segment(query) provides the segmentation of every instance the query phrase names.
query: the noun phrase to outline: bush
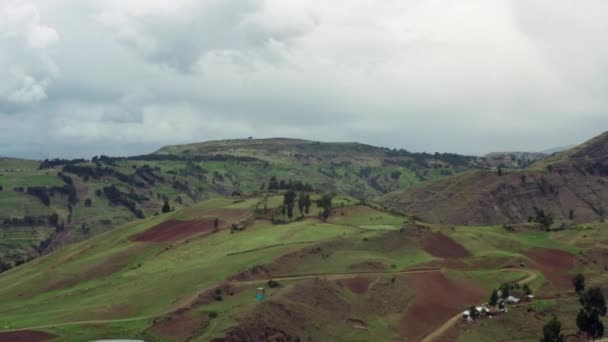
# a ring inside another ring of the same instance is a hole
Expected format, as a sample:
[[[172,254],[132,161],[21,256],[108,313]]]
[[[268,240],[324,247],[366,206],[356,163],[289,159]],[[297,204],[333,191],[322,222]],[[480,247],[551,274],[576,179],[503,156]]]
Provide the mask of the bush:
[[[218,313],[214,311],[210,311],[212,312],[209,312],[209,317],[210,319],[214,319],[218,317]]]
[[[277,281],[271,279],[271,280],[268,281],[267,284],[270,288],[276,288],[281,286],[281,284]]]

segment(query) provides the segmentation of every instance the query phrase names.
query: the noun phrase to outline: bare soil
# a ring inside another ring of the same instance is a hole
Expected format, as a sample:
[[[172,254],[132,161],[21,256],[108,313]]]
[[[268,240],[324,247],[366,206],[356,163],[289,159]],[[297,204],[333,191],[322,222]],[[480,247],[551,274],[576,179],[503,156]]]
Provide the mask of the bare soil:
[[[50,340],[58,336],[43,332],[39,331],[23,330],[25,331],[5,332],[0,332],[0,342],[38,342]]]
[[[552,283],[556,287],[560,289],[568,289],[572,287],[572,276],[569,272],[575,265],[577,261],[577,257],[570,253],[561,250],[540,248],[534,248],[525,252],[525,255],[532,259],[534,267],[540,269],[543,273]]]
[[[422,239],[422,248],[430,254],[437,257],[446,258],[462,258],[469,257],[470,253],[461,245],[455,241],[443,234],[439,232],[429,233],[424,235]]]
[[[447,278],[443,273],[438,272],[411,274],[398,277],[404,286],[410,287],[415,295],[412,303],[401,317],[400,325],[397,329],[403,336],[412,341],[419,341],[461,310],[480,301],[484,298],[485,292],[472,284]]]
[[[140,233],[133,235],[128,238],[132,241],[143,242],[152,242],[159,243],[180,241],[197,234],[206,233],[211,233],[214,229],[214,220],[201,220],[187,221],[169,220]]]

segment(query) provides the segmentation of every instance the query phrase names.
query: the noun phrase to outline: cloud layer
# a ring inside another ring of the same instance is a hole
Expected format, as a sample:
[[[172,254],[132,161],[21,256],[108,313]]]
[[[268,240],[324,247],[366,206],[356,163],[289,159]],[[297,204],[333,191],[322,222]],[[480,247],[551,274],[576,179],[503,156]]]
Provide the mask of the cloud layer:
[[[342,4],[317,0],[95,0],[69,1],[0,0],[0,120],[2,127],[0,154],[34,157],[145,153],[161,145],[223,138],[284,136],[333,141],[356,141],[420,151],[445,151],[477,154],[500,150],[535,150],[579,142],[608,128],[608,45],[602,43],[608,33],[608,2],[591,0],[584,3],[513,0],[450,2],[435,0],[378,1],[354,0]]]

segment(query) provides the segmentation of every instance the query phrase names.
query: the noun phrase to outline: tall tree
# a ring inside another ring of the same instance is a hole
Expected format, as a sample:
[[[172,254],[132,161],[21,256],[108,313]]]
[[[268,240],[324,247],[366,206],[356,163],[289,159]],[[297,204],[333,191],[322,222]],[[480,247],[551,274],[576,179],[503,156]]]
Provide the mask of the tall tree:
[[[510,284],[504,283],[500,286],[501,296],[502,299],[507,299],[510,295]]]
[[[575,292],[579,294],[583,292],[585,288],[585,276],[579,273],[572,280],[574,288],[575,288]]]
[[[540,342],[564,342],[564,336],[561,331],[562,325],[560,321],[554,316],[550,321],[545,324],[543,328],[543,335],[540,339]]]
[[[604,331],[604,326],[599,316],[605,316],[607,312],[606,302],[602,291],[598,288],[590,288],[585,292],[583,293],[579,299],[582,307],[577,316],[577,325],[579,329],[587,334],[589,338],[593,339],[602,338]]]
[[[495,306],[498,302],[498,294],[496,289],[494,289],[491,294],[490,299],[489,297],[488,304],[491,306]]]
[[[287,215],[290,220],[293,216],[293,209],[295,205],[295,201],[296,195],[295,191],[291,190],[288,190],[284,195],[283,203],[286,209]]]
[[[322,215],[322,219],[326,221],[331,214],[332,204],[332,197],[328,194],[324,194],[317,202],[317,206],[323,210]]]
[[[169,204],[168,200],[165,200],[164,204],[162,208],[162,211],[163,213],[167,213],[171,211],[171,208]]]

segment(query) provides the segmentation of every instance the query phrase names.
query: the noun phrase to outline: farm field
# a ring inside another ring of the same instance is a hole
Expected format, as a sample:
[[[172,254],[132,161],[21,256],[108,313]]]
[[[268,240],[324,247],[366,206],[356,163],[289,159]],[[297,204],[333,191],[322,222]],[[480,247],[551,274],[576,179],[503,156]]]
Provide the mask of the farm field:
[[[503,283],[513,283],[534,275],[529,284],[536,296],[549,298],[524,304],[495,320],[482,320],[473,325],[455,324],[444,334],[463,341],[476,341],[491,331],[516,331],[521,340],[535,340],[547,316],[557,314],[571,321],[575,306],[570,281],[574,274],[583,270],[590,282],[601,285],[606,259],[595,260],[593,252],[606,237],[605,224],[582,225],[575,229],[547,233],[538,231],[538,227],[524,226],[509,230],[501,226],[477,227],[430,225],[349,201],[338,201],[327,223],[318,219],[318,208],[313,206],[308,216],[288,223],[275,224],[264,218],[255,219],[255,210],[264,202],[269,209],[281,204],[276,196],[272,197],[252,197],[241,200],[219,198],[199,203],[173,212],[135,221],[32,261],[0,275],[0,342],[25,334],[35,340],[88,340],[102,338],[139,338],[150,341],[256,340],[275,334],[286,338],[306,340],[421,340],[467,307],[487,300],[491,290]],[[256,287],[266,288],[266,300],[255,300]],[[534,321],[534,329],[517,329],[524,321]],[[245,230],[233,231],[232,224],[247,222]],[[530,320],[526,307],[535,307],[536,317]],[[564,327],[567,333],[575,333],[571,322]],[[277,282],[276,287],[268,286],[271,279]]]

